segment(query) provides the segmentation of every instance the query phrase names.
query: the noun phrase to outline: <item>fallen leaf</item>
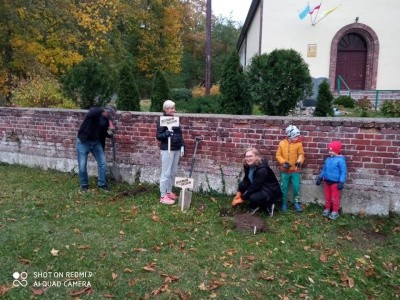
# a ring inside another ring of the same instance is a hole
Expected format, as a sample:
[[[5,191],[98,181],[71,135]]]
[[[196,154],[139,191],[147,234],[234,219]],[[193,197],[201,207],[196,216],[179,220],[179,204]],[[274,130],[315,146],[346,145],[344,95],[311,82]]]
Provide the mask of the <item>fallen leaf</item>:
[[[189,294],[186,293],[180,290],[178,290],[177,289],[176,294],[179,296],[180,300],[189,300],[191,299]]]
[[[309,246],[304,246],[304,248],[302,248],[306,251],[309,251],[311,247]]]
[[[142,248],[134,248],[133,250],[137,252],[146,252],[149,250]]]
[[[1,296],[5,295],[8,291],[12,289],[12,286],[10,285],[0,285],[0,296]]]
[[[312,283],[314,284],[316,282],[310,277],[308,277],[308,280]]]
[[[234,249],[229,249],[225,251],[227,255],[228,254],[229,256],[233,256],[237,251]]]
[[[87,250],[91,248],[89,245],[81,245],[77,247],[79,250]]]
[[[198,286],[200,290],[205,291],[207,291],[207,287],[206,287],[204,282],[202,283]]]
[[[134,279],[132,279],[128,281],[129,286],[131,286],[131,287],[136,285],[137,283],[138,282]]]
[[[73,296],[71,297],[82,295],[80,294],[85,294],[89,295],[93,293],[93,289],[89,287],[85,288],[84,288],[73,292],[69,294],[69,296]]]
[[[154,269],[156,264],[152,262],[153,263],[150,263],[146,264],[143,268],[144,270],[149,272],[153,272],[156,270]]]
[[[155,296],[167,291],[168,291],[168,284],[165,284],[163,285],[159,288],[157,289],[152,291],[151,294]]]
[[[210,199],[212,202],[217,203],[217,200],[213,197],[210,198]]]
[[[133,270],[128,268],[125,268],[123,271],[126,273],[133,273]]]
[[[209,297],[213,299],[215,299],[217,296],[217,294],[215,293],[211,293]]]
[[[321,261],[325,263],[328,262],[328,256],[325,254],[321,254],[319,258]]]
[[[81,234],[81,232],[78,228],[74,228],[73,230],[75,234]]]
[[[118,276],[119,275],[113,272],[112,275],[112,279],[115,280]]]
[[[33,289],[32,287],[32,293],[35,295],[39,296],[44,294],[47,289]]]
[[[178,276],[171,275],[165,274],[161,274],[161,276],[165,277],[164,282],[165,283],[171,283],[179,280],[181,278]]]
[[[348,280],[348,284],[350,288],[353,288],[355,284],[355,283],[354,279],[349,277]]]
[[[154,214],[151,216],[151,219],[155,222],[160,222],[160,217]]]
[[[367,277],[371,277],[375,274],[374,267],[372,266],[368,266],[364,271],[364,272],[366,276]]]
[[[51,255],[55,257],[55,256],[59,256],[58,255],[59,250],[57,250],[53,248],[52,248],[51,252],[50,250]]]
[[[255,261],[256,259],[256,257],[254,256],[244,256],[244,258],[250,261]]]
[[[258,277],[258,279],[262,279],[268,281],[273,281],[275,279],[274,275],[267,275],[267,274],[263,272],[264,273],[261,273]]]
[[[19,258],[19,262],[22,264],[24,264],[31,265],[32,263],[30,260],[22,258]]]
[[[220,286],[224,285],[224,282],[216,280],[215,280],[213,281],[212,281],[208,290],[214,290],[220,287]]]
[[[125,232],[121,230],[122,231],[119,231],[120,236],[121,235],[125,235]]]
[[[139,211],[139,210],[137,206],[132,206],[130,210],[130,212],[131,216],[136,217]]]

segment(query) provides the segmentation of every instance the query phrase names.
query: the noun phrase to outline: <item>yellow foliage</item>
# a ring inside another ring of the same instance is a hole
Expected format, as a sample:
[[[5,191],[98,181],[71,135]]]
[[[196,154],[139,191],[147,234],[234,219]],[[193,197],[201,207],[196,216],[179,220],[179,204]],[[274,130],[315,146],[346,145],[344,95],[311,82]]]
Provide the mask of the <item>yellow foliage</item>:
[[[192,96],[195,97],[201,97],[205,96],[205,87],[203,86],[197,86],[192,89]],[[212,95],[216,95],[220,94],[220,86],[218,85],[212,85],[212,86],[210,90],[210,94]]]

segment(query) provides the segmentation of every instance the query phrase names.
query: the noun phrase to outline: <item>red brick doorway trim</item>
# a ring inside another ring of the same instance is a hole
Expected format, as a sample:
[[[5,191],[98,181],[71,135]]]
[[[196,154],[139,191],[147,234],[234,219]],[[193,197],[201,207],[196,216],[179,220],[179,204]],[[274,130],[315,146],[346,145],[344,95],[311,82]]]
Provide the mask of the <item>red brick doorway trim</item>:
[[[378,37],[373,29],[368,26],[364,24],[358,23],[354,23],[345,26],[338,31],[334,37],[331,44],[329,76],[330,87],[333,91],[335,86],[337,61],[337,50],[339,41],[347,34],[351,33],[355,33],[363,37],[367,44],[367,58],[366,67],[365,90],[372,90],[376,89],[377,77],[378,66],[379,50],[379,42]]]

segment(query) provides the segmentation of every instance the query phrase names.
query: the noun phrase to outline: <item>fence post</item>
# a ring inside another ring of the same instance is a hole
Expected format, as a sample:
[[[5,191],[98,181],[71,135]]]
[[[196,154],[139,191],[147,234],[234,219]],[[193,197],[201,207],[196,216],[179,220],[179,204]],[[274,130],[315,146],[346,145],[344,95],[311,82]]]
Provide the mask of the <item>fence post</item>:
[[[376,90],[375,103],[375,111],[377,111],[378,105],[379,94],[379,90]]]

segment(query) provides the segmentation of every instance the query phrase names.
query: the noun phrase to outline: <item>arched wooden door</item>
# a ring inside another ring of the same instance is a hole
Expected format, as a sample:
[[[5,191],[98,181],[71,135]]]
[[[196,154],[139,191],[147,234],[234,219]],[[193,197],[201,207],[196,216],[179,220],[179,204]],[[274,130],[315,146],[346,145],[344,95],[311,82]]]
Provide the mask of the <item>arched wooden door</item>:
[[[366,69],[367,57],[367,44],[363,37],[357,34],[353,33],[349,33],[342,37],[338,44],[337,51],[336,79],[340,74],[351,90],[364,90],[365,88]],[[335,86],[337,89],[337,83],[335,80]]]

